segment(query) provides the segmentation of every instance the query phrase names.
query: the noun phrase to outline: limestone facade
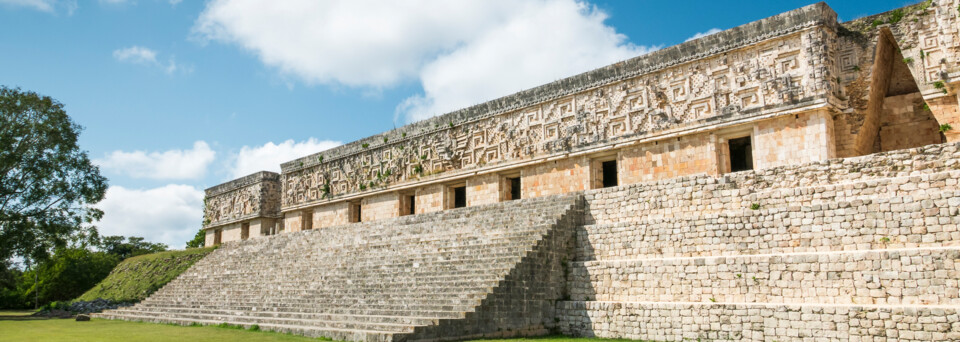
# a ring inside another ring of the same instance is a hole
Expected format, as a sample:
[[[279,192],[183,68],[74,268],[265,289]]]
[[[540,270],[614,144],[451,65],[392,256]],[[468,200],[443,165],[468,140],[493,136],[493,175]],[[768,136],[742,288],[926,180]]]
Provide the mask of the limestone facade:
[[[264,171],[256,173],[210,188],[205,191],[203,228],[206,232],[205,245],[210,246],[224,242],[244,240],[257,237],[278,234],[282,225],[279,205],[280,195],[279,174]]]
[[[822,2],[448,114],[415,123],[283,164],[279,190],[279,231],[292,232],[450,209],[458,206],[457,189],[464,186],[462,204],[472,206],[510,200],[513,194],[523,198],[544,196],[701,174],[716,176],[743,170],[770,168],[960,140],[960,112],[957,105],[958,48],[956,0],[938,0],[839,24],[835,12]],[[958,128],[940,133],[943,124]],[[518,183],[520,191],[510,191]]]

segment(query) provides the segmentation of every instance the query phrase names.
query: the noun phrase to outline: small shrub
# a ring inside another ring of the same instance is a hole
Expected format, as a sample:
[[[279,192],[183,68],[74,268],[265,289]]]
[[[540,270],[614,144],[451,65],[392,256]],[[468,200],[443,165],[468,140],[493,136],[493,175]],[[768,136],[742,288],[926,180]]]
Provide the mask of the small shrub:
[[[944,89],[945,87],[945,83],[941,81],[935,81],[933,84],[936,89]]]
[[[922,106],[922,109],[925,111],[930,111],[930,109],[927,103],[924,102]]]
[[[407,135],[406,131],[405,133],[404,131],[401,135],[404,139]]]
[[[365,149],[369,147],[369,144],[368,143],[364,143],[360,146]]]
[[[911,57],[907,57],[903,59],[903,62],[907,64],[912,64],[914,61],[915,60]]]
[[[384,143],[387,143],[388,142],[388,138],[386,137],[384,137],[383,140]]]
[[[888,19],[888,23],[893,24],[895,24],[899,22],[903,19],[904,15],[904,13],[902,9],[897,9],[893,11],[892,11]]]
[[[716,299],[712,297],[708,299],[712,302],[716,302]]]
[[[304,166],[304,164],[301,160],[301,162],[299,162],[299,166],[302,167]]]
[[[879,19],[876,19],[872,22],[871,27],[872,28],[876,28],[878,26],[883,24],[883,21]]]
[[[455,125],[451,122],[448,122],[450,128],[453,128],[454,126]]]
[[[422,165],[418,164],[414,166],[413,171],[418,174],[422,174],[423,172],[423,170]]]
[[[371,181],[370,183],[369,181],[369,188],[371,188],[375,187],[375,183]]]
[[[740,273],[736,274],[737,279],[738,278],[742,278],[742,274],[738,274]]]
[[[924,60],[925,58],[925,54],[924,50],[921,49],[919,52],[919,58],[920,56],[921,60]]]
[[[752,203],[750,207],[751,210],[759,210],[761,207],[759,203]]]
[[[885,244],[890,242],[892,240],[888,237],[884,237],[880,238],[880,242]]]
[[[852,70],[858,72],[860,71],[860,67],[858,65],[854,65],[852,68]]]
[[[321,154],[321,156],[318,156],[318,163],[323,163],[324,158]]]
[[[360,186],[359,187],[360,191],[362,191],[366,190],[366,185],[362,183],[358,185]]]
[[[952,130],[952,126],[948,123],[944,123],[946,124],[941,124],[939,127],[939,131],[942,133]]]
[[[259,326],[260,325],[255,324],[253,325],[251,325],[248,330],[253,331],[259,331],[261,330]]]

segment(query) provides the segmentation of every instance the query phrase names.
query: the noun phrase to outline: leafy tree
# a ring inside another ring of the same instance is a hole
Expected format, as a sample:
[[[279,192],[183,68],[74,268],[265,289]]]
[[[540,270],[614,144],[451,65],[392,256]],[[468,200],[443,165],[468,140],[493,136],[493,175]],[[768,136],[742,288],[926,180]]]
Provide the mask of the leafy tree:
[[[196,248],[203,247],[205,244],[205,233],[204,229],[201,228],[193,238],[192,240],[187,241],[186,246],[188,248]]]
[[[55,249],[64,247],[70,238],[96,239],[96,229],[91,224],[102,217],[103,212],[91,206],[103,199],[107,186],[107,180],[91,162],[86,151],[80,150],[77,141],[81,128],[70,119],[59,102],[49,97],[18,89],[0,87],[0,260],[8,260],[15,255],[30,260],[43,260]]]
[[[166,251],[168,246],[162,243],[153,243],[146,241],[141,237],[132,237],[126,238],[122,236],[107,236],[100,238],[100,244],[99,244],[101,251],[117,256],[122,260],[131,257],[140,255]]]
[[[43,262],[36,267],[23,273],[20,285],[20,293],[25,303],[32,303],[36,294],[41,304],[53,301],[68,301],[81,295],[105,278],[120,261],[118,256],[103,252],[95,252],[82,248],[59,248],[53,257]]]

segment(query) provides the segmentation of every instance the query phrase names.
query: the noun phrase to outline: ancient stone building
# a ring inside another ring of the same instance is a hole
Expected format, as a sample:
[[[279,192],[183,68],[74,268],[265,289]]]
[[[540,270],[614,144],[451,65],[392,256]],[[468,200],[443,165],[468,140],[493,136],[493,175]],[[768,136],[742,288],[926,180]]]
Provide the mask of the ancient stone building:
[[[956,82],[958,47],[956,14],[943,9],[950,3],[927,3],[846,23],[837,23],[835,13],[825,4],[809,6],[431,119],[415,123],[283,164],[279,199],[285,233],[523,198],[536,197],[697,174],[713,175],[866,154],[960,140],[960,130],[940,131],[941,125],[958,125]],[[222,215],[222,202],[238,202],[245,192],[208,192],[207,215]],[[241,236],[213,219],[208,227],[223,230],[226,242]]]
[[[372,341],[439,340],[549,333],[654,340],[896,340],[919,341],[960,339],[960,273],[955,262],[960,256],[960,130],[958,95],[960,61],[957,0],[933,0],[840,24],[829,5],[818,3],[284,163],[280,175],[264,171],[206,190],[207,245],[226,243],[138,306],[104,313],[101,317],[174,323],[231,323],[336,339]]]

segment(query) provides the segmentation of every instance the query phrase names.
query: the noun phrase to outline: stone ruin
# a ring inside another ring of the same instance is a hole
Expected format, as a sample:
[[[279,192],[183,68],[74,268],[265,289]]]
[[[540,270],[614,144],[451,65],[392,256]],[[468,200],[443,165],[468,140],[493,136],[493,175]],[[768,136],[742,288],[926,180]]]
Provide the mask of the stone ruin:
[[[281,174],[261,172],[207,189],[205,207],[206,244],[223,246],[138,305],[99,313],[99,317],[171,323],[258,325],[262,329],[356,341],[441,340],[547,334],[652,340],[776,340],[923,341],[960,339],[960,229],[960,126],[957,88],[960,84],[958,0],[933,0],[840,24],[829,5],[818,3],[284,163]]]

